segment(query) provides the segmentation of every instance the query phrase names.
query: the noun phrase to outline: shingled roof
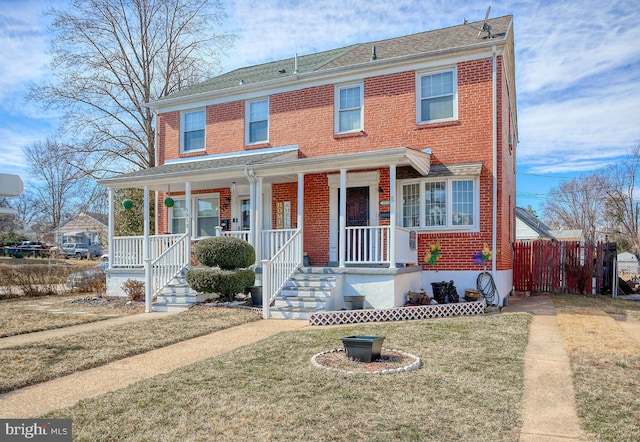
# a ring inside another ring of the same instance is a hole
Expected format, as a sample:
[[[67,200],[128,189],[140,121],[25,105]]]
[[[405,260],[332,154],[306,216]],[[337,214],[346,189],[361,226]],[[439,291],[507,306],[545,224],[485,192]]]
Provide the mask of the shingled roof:
[[[488,23],[492,28],[492,36],[490,40],[485,32],[478,38],[478,30],[482,25],[482,21],[448,27],[400,37],[365,43],[356,44],[332,50],[297,57],[297,74],[299,75],[352,66],[360,65],[371,62],[372,48],[376,46],[376,61],[388,60],[422,54],[434,53],[471,47],[489,43],[499,45],[507,39],[512,20],[512,15],[489,19]],[[160,103],[165,100],[204,93],[219,91],[237,86],[255,84],[295,75],[295,57],[237,69],[176,92],[157,101]]]

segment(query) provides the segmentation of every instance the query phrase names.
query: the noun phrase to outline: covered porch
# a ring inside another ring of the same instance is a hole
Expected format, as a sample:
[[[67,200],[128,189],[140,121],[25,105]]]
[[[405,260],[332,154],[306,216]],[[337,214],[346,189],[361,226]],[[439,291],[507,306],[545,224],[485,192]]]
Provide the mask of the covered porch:
[[[297,145],[170,162],[165,165],[99,181],[109,189],[109,233],[108,250],[110,271],[114,274],[135,274],[145,282],[147,311],[152,311],[152,300],[173,280],[194,264],[191,256],[193,244],[204,237],[226,235],[241,237],[256,248],[256,265],[263,290],[264,317],[269,317],[269,306],[297,270],[305,266],[326,266],[346,270],[353,268],[386,269],[417,267],[417,240],[415,232],[399,227],[396,200],[396,167],[410,166],[423,176],[429,173],[431,153],[404,148],[313,158],[299,158]],[[124,188],[144,189],[144,234],[137,236],[119,237],[115,235],[115,191]],[[155,213],[151,213],[149,200],[155,196]],[[150,232],[151,218],[155,217],[155,232]],[[163,204],[168,197],[171,208]],[[375,283],[376,277],[367,277],[371,282]]]

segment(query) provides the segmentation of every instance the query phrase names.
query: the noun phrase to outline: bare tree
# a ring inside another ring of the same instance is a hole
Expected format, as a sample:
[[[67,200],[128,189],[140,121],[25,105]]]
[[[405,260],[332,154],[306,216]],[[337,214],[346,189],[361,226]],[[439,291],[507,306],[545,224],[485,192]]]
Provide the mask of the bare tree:
[[[28,97],[33,100],[42,100],[47,107],[65,111],[63,128],[78,141],[74,143],[73,149],[82,155],[82,161],[75,164],[87,174],[101,176],[108,172],[155,167],[155,138],[152,112],[145,104],[208,78],[220,68],[216,57],[230,45],[232,38],[228,35],[213,32],[225,16],[221,2],[217,0],[71,0],[67,10],[51,8],[47,13],[53,18],[52,31],[55,35],[51,46],[54,82],[34,86]]]
[[[597,174],[593,174],[563,182],[556,188],[552,189],[549,193],[549,197],[543,206],[544,217],[546,224],[555,229],[581,229],[585,236],[585,240],[591,242],[597,240],[597,236],[603,221],[602,214],[602,194],[598,186],[599,178]]]
[[[74,153],[69,151],[67,147],[51,140],[46,140],[24,147],[23,151],[29,164],[29,172],[33,181],[30,186],[32,210],[36,209],[40,214],[36,219],[31,219],[31,222],[50,229],[59,225],[65,211],[72,212],[86,200],[86,189],[90,187],[89,179],[83,172],[72,165],[78,161]]]
[[[603,168],[597,173],[598,179],[598,187],[603,194],[604,210],[603,217],[612,240],[620,242],[635,253],[640,252],[640,239],[638,235],[638,225],[640,215],[634,193],[637,179],[640,173],[640,145],[632,148],[625,159],[609,167]]]

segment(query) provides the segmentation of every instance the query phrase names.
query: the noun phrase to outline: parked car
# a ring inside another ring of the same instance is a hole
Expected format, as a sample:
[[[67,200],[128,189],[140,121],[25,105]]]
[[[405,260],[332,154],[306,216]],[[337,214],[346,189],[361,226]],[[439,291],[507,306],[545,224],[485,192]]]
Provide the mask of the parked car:
[[[102,251],[100,247],[96,246],[90,246],[85,243],[65,243],[59,250],[59,254],[65,258],[72,257],[78,259],[94,258],[98,257],[102,255]]]
[[[102,262],[93,267],[79,272],[70,274],[67,279],[66,284],[67,288],[81,291],[90,289],[96,278],[104,278],[106,284],[106,268],[108,268],[108,262]]]

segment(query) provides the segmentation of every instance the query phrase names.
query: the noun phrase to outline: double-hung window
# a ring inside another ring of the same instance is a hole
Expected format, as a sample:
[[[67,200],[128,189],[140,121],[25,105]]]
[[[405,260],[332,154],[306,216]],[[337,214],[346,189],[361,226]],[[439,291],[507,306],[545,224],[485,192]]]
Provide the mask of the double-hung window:
[[[220,224],[219,209],[219,196],[199,196],[192,200],[192,211],[194,214],[193,225],[193,236],[198,237],[215,236],[215,227]],[[171,220],[170,223],[172,233],[185,233],[187,220],[186,203],[185,199],[176,199],[170,213]]]
[[[354,85],[349,85],[336,87],[335,106],[335,129],[336,133],[343,133],[354,132],[363,130],[363,84],[356,84]]]
[[[268,142],[269,122],[269,99],[260,99],[258,100],[250,101],[246,103],[245,112],[245,119],[246,123],[245,132],[246,144],[263,143]]]
[[[404,183],[401,187],[402,197],[402,221],[404,227],[433,230],[440,229],[466,230],[478,228],[478,209],[479,199],[477,178],[471,177],[455,178],[449,178],[422,180]]]
[[[182,113],[181,129],[181,152],[187,152],[196,151],[205,149],[205,109],[195,111]]]
[[[422,74],[417,77],[417,95],[418,99],[417,108],[418,123],[423,123],[452,120],[457,119],[457,77],[455,69],[450,69],[445,71],[433,72]]]

